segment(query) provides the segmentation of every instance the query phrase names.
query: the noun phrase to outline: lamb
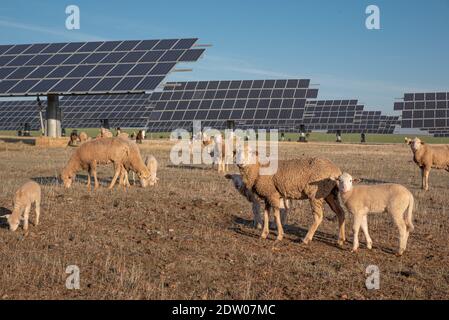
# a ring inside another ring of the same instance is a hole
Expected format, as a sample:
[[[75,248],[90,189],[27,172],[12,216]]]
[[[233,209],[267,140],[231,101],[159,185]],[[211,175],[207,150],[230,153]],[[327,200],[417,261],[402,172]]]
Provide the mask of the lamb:
[[[113,138],[104,138],[100,139],[95,139],[82,144],[71,157],[66,167],[62,170],[61,177],[66,188],[70,188],[71,185],[78,171],[85,170],[88,172],[88,179],[87,183],[88,189],[90,189],[91,183],[91,175],[93,175],[95,184],[94,186],[94,190],[98,188],[99,184],[97,179],[96,168],[98,164],[107,164],[112,162],[114,165],[115,174],[109,186],[109,190],[113,188],[118,177],[121,172],[123,165],[123,163],[130,153],[130,148],[128,144],[121,139]]]
[[[21,219],[22,213],[24,222],[23,228],[26,232],[28,230],[29,222],[29,215],[33,202],[35,205],[36,216],[34,225],[37,226],[39,223],[40,212],[41,192],[41,188],[39,184],[33,181],[29,181],[24,184],[16,191],[13,203],[14,203],[14,208],[12,214],[8,214],[1,217],[6,217],[11,231],[16,231],[19,225]]]
[[[117,138],[129,146],[129,152],[122,163],[122,167],[120,175],[120,184],[126,187],[130,185],[128,178],[128,171],[131,170],[137,173],[141,183],[141,186],[145,188],[151,183],[151,176],[150,172],[145,164],[142,159],[141,155],[140,150],[136,142],[130,140],[126,140],[122,138]]]
[[[145,160],[145,164],[147,167],[150,173],[150,177],[149,184],[150,186],[154,186],[159,180],[159,178],[157,176],[158,163],[155,157],[151,155],[148,155]]]
[[[84,132],[84,131],[80,133],[78,138],[81,143],[82,143],[89,140],[89,137],[86,132]]]
[[[429,186],[428,179],[431,168],[439,169],[443,169],[449,172],[449,145],[439,146],[431,146],[426,144],[418,138],[416,136],[413,140],[406,137],[405,139],[406,143],[410,146],[414,156],[413,161],[420,167],[422,175],[422,187],[425,191],[429,191]]]
[[[314,215],[314,222],[308,231],[303,241],[306,245],[311,242],[314,234],[323,219],[323,207],[325,201],[337,215],[339,223],[339,233],[338,244],[342,246],[345,240],[345,233],[344,229],[345,219],[344,211],[341,207],[338,200],[338,189],[335,179],[341,175],[341,170],[334,164],[330,160],[322,158],[305,158],[289,160],[279,160],[278,165],[277,172],[271,175],[262,175],[260,171],[266,165],[260,164],[257,153],[246,147],[238,148],[236,160],[246,188],[252,191],[265,201],[263,233],[260,235],[264,239],[269,235],[269,220],[268,213],[271,208],[274,209],[274,214],[278,232],[277,240],[282,240],[284,234],[280,217],[280,203],[281,198],[303,200],[308,198]]]
[[[232,180],[233,183],[236,190],[248,200],[252,205],[252,211],[254,219],[253,222],[254,226],[258,229],[262,229],[262,216],[260,212],[260,205],[259,201],[254,193],[250,190],[246,188],[243,182],[241,175],[237,174],[226,174],[225,178]],[[281,221],[283,226],[285,226],[287,221],[287,216],[289,208],[289,203],[288,199],[281,198],[280,207]]]
[[[354,218],[353,226],[354,238],[352,251],[355,252],[359,249],[359,243],[358,236],[360,227],[361,227],[367,241],[367,248],[372,249],[372,240],[368,232],[368,226],[367,217],[368,213],[378,213],[387,212],[392,215],[395,223],[399,230],[400,237],[398,255],[402,255],[406,248],[409,233],[413,231],[414,227],[412,221],[414,202],[413,196],[408,189],[401,185],[397,184],[361,185],[357,186],[352,185],[358,181],[353,179],[351,175],[347,173],[343,173],[338,179],[340,195],[342,201]]]

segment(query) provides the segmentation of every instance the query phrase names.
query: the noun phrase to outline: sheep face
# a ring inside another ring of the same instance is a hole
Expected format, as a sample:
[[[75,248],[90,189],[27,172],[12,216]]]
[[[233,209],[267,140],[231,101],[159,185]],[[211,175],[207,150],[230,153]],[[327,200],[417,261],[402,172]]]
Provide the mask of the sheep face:
[[[142,187],[145,188],[149,185],[155,185],[150,183],[152,183],[152,181],[151,176],[149,172],[142,172],[138,174],[139,179]]]
[[[415,137],[414,139],[409,142],[410,145],[412,150],[415,152],[419,150],[424,143],[418,138]]]
[[[338,179],[338,187],[340,191],[340,192],[344,193],[352,190],[353,180],[352,176],[351,175],[347,173],[343,173]]]
[[[226,173],[225,178],[232,180],[233,183],[235,188],[238,190],[240,190],[243,186],[243,181],[240,175],[236,174],[227,174]]]
[[[237,150],[236,157],[236,162],[237,166],[241,167],[245,167],[252,164],[256,164],[257,162],[257,151],[252,150],[251,148],[245,147],[244,148],[240,148]]]
[[[72,184],[73,180],[73,176],[71,176],[67,174],[63,173],[62,175],[61,173],[61,178],[63,181],[64,187],[66,188],[70,188]]]
[[[19,217],[19,215],[15,215],[8,214],[3,216],[5,219],[6,217],[9,227],[10,231],[16,231],[18,227],[20,222],[19,218],[12,218],[15,217]]]

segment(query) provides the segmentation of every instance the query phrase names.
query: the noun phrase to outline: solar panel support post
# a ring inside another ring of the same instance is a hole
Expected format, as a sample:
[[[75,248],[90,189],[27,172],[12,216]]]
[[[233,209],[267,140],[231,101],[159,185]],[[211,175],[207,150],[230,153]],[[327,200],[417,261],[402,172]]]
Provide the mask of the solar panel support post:
[[[61,137],[61,111],[59,105],[59,99],[58,95],[48,95],[47,98],[46,121],[46,136],[51,137]]]

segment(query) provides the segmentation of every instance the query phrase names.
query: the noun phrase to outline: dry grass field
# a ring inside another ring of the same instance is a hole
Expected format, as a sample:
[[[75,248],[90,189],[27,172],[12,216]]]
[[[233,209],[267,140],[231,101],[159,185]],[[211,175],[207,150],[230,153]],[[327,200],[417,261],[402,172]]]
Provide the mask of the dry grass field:
[[[56,178],[74,148],[42,149],[21,144],[0,143],[0,216],[11,211],[14,191],[27,179],[33,179],[42,185],[43,193],[41,223],[38,227],[30,226],[30,232],[26,236],[21,228],[15,233],[8,231],[5,219],[0,219],[0,299],[340,299],[449,299],[449,253],[448,244],[449,222],[449,173],[432,170],[430,177],[430,192],[420,191],[420,171],[412,161],[411,152],[405,144],[367,145],[320,143],[280,143],[280,157],[284,159],[307,155],[327,157],[345,170],[369,183],[394,182],[406,185],[416,197],[416,207],[414,216],[415,232],[411,234],[407,250],[401,258],[392,254],[398,247],[398,232],[388,214],[372,215],[368,222],[374,244],[373,251],[367,250],[361,233],[361,249],[355,254],[350,252],[352,241],[352,217],[347,217],[347,243],[343,249],[336,246],[337,222],[333,220],[334,215],[327,206],[325,217],[312,243],[306,247],[300,241],[313,220],[308,202],[296,202],[290,216],[284,240],[276,244],[274,230],[267,240],[260,240],[258,231],[251,227],[251,205],[233,189],[230,181],[206,166],[172,166],[169,161],[169,142],[156,141],[142,147],[142,154],[153,154],[159,161],[159,185],[148,189],[133,187],[126,192],[119,188],[109,192],[104,186],[112,178],[112,166],[102,167],[99,173],[103,186],[99,191],[89,192],[85,185],[86,172],[81,173],[71,189],[65,190]],[[81,290],[68,290],[65,286],[67,265],[78,265],[81,273]],[[380,290],[367,290],[365,286],[365,270],[368,265],[377,265],[380,270]]]

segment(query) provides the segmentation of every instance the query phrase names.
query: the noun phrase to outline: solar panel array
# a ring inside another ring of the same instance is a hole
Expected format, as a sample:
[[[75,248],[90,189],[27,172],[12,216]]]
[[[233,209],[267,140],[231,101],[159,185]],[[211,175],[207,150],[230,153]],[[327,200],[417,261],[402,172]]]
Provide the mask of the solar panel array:
[[[152,107],[148,100],[149,95],[145,94],[120,94],[118,95],[98,95],[72,96],[64,97],[60,102],[63,115],[63,126],[70,128],[78,128],[99,127],[102,120],[108,120],[111,127],[135,127],[144,128],[151,113]]]
[[[364,106],[359,104],[357,100],[329,100],[307,101],[303,122],[307,131],[324,130],[330,133],[335,133],[338,129],[343,133],[393,133],[399,117],[382,115],[380,111],[364,111]]]
[[[0,130],[23,130],[25,123],[29,124],[31,130],[39,130],[40,126],[39,112],[39,108],[37,102],[33,100],[26,100],[22,101],[16,100],[10,101],[0,101]],[[43,102],[43,106],[46,104]]]
[[[110,127],[116,127],[145,128],[149,117],[151,113],[151,106],[148,101],[149,95],[145,94],[124,94],[120,95],[101,95],[71,96],[60,98],[60,105],[62,113],[62,126],[65,128],[99,128],[102,124],[102,120],[108,120]],[[40,129],[39,109],[36,101],[32,100],[20,101],[16,100],[0,102],[0,130],[16,130],[23,129],[25,123],[30,124],[32,130],[36,130]],[[42,100],[42,106],[45,107],[46,102]]]
[[[198,39],[175,39],[153,40],[83,42],[6,45],[0,45],[0,96],[61,94],[86,94],[142,92],[154,90],[178,62],[190,62],[198,60],[206,49],[192,48]]]
[[[233,120],[242,125],[259,121],[261,126],[270,123],[276,123],[301,119],[305,108],[306,99],[317,98],[318,89],[309,88],[310,80],[306,79],[286,79],[281,80],[254,80],[220,81],[178,82],[168,83],[162,92],[154,92],[150,97],[155,106],[150,118],[149,131],[168,131],[178,128],[190,128],[193,120],[201,120],[204,126],[219,128],[225,128],[227,120]]]
[[[402,115],[401,126],[404,128],[416,128],[428,131],[436,136],[449,136],[449,92],[432,92],[430,93],[405,93],[402,102],[396,102],[394,105],[394,110],[401,111]]]

